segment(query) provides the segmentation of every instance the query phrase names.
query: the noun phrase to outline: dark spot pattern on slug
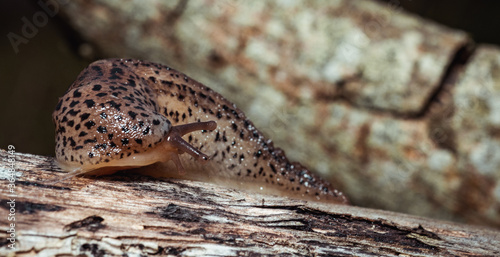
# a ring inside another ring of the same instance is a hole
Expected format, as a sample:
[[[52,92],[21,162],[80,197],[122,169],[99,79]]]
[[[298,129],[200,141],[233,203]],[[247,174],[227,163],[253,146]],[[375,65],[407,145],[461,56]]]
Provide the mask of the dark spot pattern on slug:
[[[82,94],[77,90],[79,89],[75,89],[73,92],[73,98],[76,98],[74,99],[81,97]]]
[[[82,122],[89,118],[90,117],[90,113],[85,113],[81,115],[80,116],[81,122]]]
[[[93,121],[89,121],[84,124],[84,125],[87,129],[91,129],[92,127],[96,125],[97,124]]]
[[[163,141],[171,127],[194,122],[213,120],[217,121],[217,129],[189,134],[185,139],[196,148],[210,156],[213,162],[220,166],[210,175],[217,176],[221,171],[238,181],[256,182],[298,195],[333,199],[339,202],[345,202],[345,198],[338,191],[330,189],[330,185],[299,164],[290,162],[281,149],[277,148],[258,131],[241,110],[217,93],[183,74],[165,66],[143,61],[120,59],[111,59],[94,62],[83,71],[57,103],[52,119],[56,124],[56,157],[58,161],[66,163],[73,167],[92,166],[119,160],[149,151]],[[188,157],[182,157],[184,161],[194,161]]]
[[[86,100],[84,102],[87,106],[87,108],[90,108],[94,106],[95,104],[96,103],[92,100],[90,99]]]
[[[107,130],[105,126],[100,126],[97,128],[97,132],[100,133],[107,133]]]
[[[97,84],[95,84],[92,88],[93,91],[100,91],[102,87],[101,85]]]
[[[73,109],[69,110],[67,114],[71,116],[76,116],[80,111],[81,110],[76,110]]]
[[[72,108],[76,106],[79,102],[80,101],[72,101],[69,106],[70,107]]]
[[[128,114],[129,114],[131,118],[135,120],[135,119],[137,115],[137,113],[133,111],[129,111]]]

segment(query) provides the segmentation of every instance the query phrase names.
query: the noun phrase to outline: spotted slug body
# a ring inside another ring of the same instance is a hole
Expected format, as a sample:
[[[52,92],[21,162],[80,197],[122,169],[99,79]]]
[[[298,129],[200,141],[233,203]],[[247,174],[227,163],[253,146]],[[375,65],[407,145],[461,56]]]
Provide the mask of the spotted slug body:
[[[217,180],[248,188],[265,189],[270,192],[308,199],[331,201],[346,204],[347,198],[300,164],[289,161],[282,150],[274,147],[271,141],[265,138],[236,106],[211,89],[179,72],[162,65],[146,61],[119,59],[99,60],[89,65],[78,77],[58,103],[53,114],[53,120],[56,126],[56,161],[62,169],[69,173],[62,179],[85,173],[113,171],[152,164],[172,160],[179,171],[192,179],[202,175],[210,180]]]

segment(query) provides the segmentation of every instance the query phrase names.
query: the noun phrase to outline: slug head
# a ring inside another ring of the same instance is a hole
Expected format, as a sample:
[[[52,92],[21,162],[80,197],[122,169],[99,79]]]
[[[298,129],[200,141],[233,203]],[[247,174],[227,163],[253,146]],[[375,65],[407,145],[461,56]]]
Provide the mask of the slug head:
[[[158,112],[158,105],[156,101],[155,94],[148,85],[149,81],[143,79],[132,71],[114,67],[110,64],[105,62],[96,62],[83,71],[64,96],[60,98],[52,117],[56,128],[56,157],[58,165],[64,170],[70,172],[61,180],[92,171],[101,174],[105,174],[118,170],[148,165],[160,161],[173,160],[180,172],[184,170],[177,155],[187,153],[199,160],[205,160],[209,158],[181,138],[183,135],[197,130],[212,130],[216,128],[216,122],[199,122],[177,126],[173,126],[165,116]]]

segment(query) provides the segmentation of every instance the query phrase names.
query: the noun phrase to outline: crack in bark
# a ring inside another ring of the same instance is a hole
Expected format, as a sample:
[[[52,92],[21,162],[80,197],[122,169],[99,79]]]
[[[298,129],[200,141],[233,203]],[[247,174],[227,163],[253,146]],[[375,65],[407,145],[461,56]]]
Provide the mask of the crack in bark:
[[[456,50],[441,77],[440,81],[422,107],[419,111],[414,112],[404,113],[393,110],[371,106],[365,106],[354,102],[349,95],[347,95],[344,89],[345,85],[360,80],[362,77],[362,73],[358,73],[352,76],[343,79],[335,84],[336,90],[332,95],[319,90],[316,95],[317,100],[324,103],[342,102],[356,109],[362,110],[375,115],[388,116],[398,119],[411,120],[418,120],[427,117],[432,113],[436,105],[451,104],[441,99],[443,92],[452,86],[460,72],[469,60],[471,56],[475,51],[475,45],[471,42],[466,42]]]

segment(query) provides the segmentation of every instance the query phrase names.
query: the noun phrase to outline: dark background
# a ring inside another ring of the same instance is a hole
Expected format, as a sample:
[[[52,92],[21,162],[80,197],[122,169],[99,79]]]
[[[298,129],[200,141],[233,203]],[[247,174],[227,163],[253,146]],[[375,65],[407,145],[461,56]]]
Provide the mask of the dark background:
[[[5,0],[0,3],[0,34],[2,38],[0,45],[0,148],[6,149],[9,144],[13,144],[18,152],[46,155],[53,155],[54,147],[54,130],[51,118],[51,113],[57,102],[57,98],[62,95],[79,73],[92,60],[81,56],[88,56],[88,46],[58,17],[49,18],[48,24],[40,28],[27,44],[19,44],[19,52],[15,53],[7,36],[9,32],[20,34],[23,25],[22,16],[31,20],[34,14],[41,10],[36,1],[20,0]],[[416,0],[384,1],[395,5],[399,5],[407,11],[435,21],[450,27],[467,31],[477,43],[487,43],[500,45],[500,34],[498,29],[500,22],[500,1],[474,1],[470,0],[444,1]]]

